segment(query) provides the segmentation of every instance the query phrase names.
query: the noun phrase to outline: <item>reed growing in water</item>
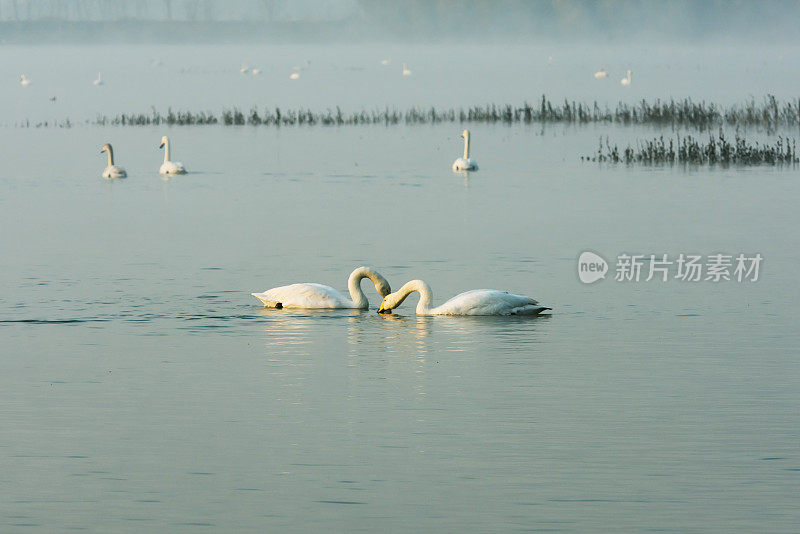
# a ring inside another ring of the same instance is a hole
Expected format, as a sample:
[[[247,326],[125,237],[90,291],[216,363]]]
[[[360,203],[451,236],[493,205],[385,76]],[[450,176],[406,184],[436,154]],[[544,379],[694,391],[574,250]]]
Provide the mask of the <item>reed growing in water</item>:
[[[613,163],[674,164],[713,165],[753,165],[766,164],[771,165],[794,164],[798,163],[795,140],[779,136],[774,144],[749,143],[737,134],[731,143],[721,131],[716,137],[711,135],[706,143],[690,135],[666,139],[662,136],[650,140],[638,141],[634,147],[629,145],[621,151],[617,145],[611,146],[606,137],[605,144],[601,136],[598,150],[595,156],[583,156],[581,160]]]
[[[149,113],[120,114],[113,117],[99,116],[93,123],[97,125],[141,126],[157,125],[184,126],[221,124],[228,126],[301,126],[308,125],[349,126],[375,124],[394,125],[409,125],[447,123],[492,123],[515,124],[549,123],[578,124],[604,123],[626,125],[650,125],[692,128],[703,130],[718,126],[755,127],[773,131],[780,127],[800,127],[800,99],[781,102],[769,94],[760,104],[752,100],[744,104],[725,107],[712,103],[695,102],[691,99],[649,102],[644,100],[632,105],[620,102],[614,108],[602,107],[596,102],[589,104],[566,100],[561,104],[554,104],[543,95],[538,105],[533,106],[526,102],[520,106],[491,104],[460,108],[411,108],[402,111],[388,108],[345,112],[339,107],[318,112],[310,109],[252,108],[246,112],[236,108],[224,109],[219,116],[212,112],[173,111],[170,107],[164,115],[153,108]]]

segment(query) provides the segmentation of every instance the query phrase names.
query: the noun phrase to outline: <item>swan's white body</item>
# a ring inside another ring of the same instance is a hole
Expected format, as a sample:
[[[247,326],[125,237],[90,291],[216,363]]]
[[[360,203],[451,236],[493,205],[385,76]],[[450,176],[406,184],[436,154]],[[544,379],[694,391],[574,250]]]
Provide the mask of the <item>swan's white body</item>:
[[[170,161],[170,148],[167,136],[162,136],[161,144],[159,148],[164,148],[164,161],[159,170],[159,173],[164,175],[179,174],[186,174],[186,170],[184,166],[181,162],[176,162]]]
[[[594,76],[597,79],[602,79],[607,78],[607,74],[605,70],[603,69],[601,69],[595,73]]]
[[[404,285],[397,291],[386,296],[380,306],[378,312],[382,313],[400,306],[405,299],[413,292],[420,292],[420,299],[416,309],[416,315],[538,315],[549,308],[539,305],[537,301],[529,297],[491,289],[480,289],[468,291],[457,295],[438,307],[431,307],[433,294],[428,284],[421,280],[412,280]]]
[[[20,84],[25,87],[31,84],[31,82],[24,74],[20,76]]]
[[[253,68],[255,69],[252,69],[252,73],[255,77],[256,76],[261,74],[261,70],[257,68]]]
[[[470,134],[469,130],[464,130],[461,135],[464,139],[464,152],[463,157],[456,159],[452,166],[452,170],[455,171],[477,170],[478,168],[477,162],[469,157],[470,147]]]
[[[264,303],[265,307],[278,308],[333,309],[339,308],[346,309],[368,309],[369,303],[360,286],[361,280],[368,277],[374,284],[377,291],[382,297],[388,295],[391,291],[390,285],[383,276],[373,269],[369,267],[362,266],[355,269],[350,275],[348,281],[348,287],[351,298],[349,299],[339,291],[329,286],[315,283],[300,283],[273,288],[261,293],[252,293],[252,295]]]
[[[110,143],[106,143],[101,149],[100,153],[107,152],[108,156],[108,164],[102,173],[102,177],[107,179],[128,177],[124,168],[115,165],[114,162],[113,149]]]
[[[402,65],[402,75],[405,76],[409,76],[413,73],[412,72],[411,70],[407,68],[407,66],[405,62],[403,62]]]
[[[243,65],[240,69],[240,73],[244,75],[248,74],[250,71],[250,66],[247,64],[243,64]]]
[[[101,73],[98,73],[98,75],[97,79],[93,81],[93,85],[98,86],[100,86],[104,84]]]
[[[622,78],[620,82],[623,86],[627,86],[631,85],[631,80],[632,82],[631,75],[632,74],[631,70],[627,70],[627,74],[626,77]]]
[[[300,74],[299,72],[295,72],[290,75],[290,79],[295,80],[299,79],[300,78]]]

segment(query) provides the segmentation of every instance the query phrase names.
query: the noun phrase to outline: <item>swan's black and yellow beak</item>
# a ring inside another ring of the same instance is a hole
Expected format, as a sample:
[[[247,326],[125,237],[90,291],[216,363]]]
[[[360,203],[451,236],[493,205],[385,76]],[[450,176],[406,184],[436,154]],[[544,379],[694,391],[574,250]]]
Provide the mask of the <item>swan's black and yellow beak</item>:
[[[377,311],[377,313],[382,314],[387,313],[391,313],[391,310],[384,307],[385,302],[385,298],[381,303]]]
[[[164,142],[161,142],[160,146],[159,144],[159,148],[163,148],[164,146]]]

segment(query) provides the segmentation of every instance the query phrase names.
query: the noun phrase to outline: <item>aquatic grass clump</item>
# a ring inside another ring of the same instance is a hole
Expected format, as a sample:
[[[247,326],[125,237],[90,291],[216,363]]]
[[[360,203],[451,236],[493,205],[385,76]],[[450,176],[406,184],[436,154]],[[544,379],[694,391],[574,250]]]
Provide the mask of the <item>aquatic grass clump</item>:
[[[688,135],[680,137],[666,139],[662,136],[651,140],[637,141],[635,148],[629,145],[621,152],[617,145],[611,146],[607,137],[604,144],[602,136],[596,156],[583,156],[581,160],[613,163],[674,164],[715,165],[772,165],[795,164],[799,161],[796,152],[796,142],[779,136],[774,144],[749,143],[737,134],[731,143],[720,130],[718,137],[710,136],[707,143]]]

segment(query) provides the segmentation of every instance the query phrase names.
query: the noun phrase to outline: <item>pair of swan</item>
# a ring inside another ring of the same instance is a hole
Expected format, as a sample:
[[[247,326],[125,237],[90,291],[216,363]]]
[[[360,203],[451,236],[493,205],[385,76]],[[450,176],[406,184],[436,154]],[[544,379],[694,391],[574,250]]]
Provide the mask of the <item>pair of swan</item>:
[[[626,76],[621,79],[620,82],[623,86],[630,86],[632,81],[631,77],[632,71],[629,69],[627,72]],[[595,73],[594,76],[597,79],[603,79],[607,78],[607,72],[603,69],[601,69]]]
[[[164,161],[159,170],[159,173],[165,175],[182,174],[186,174],[187,171],[181,162],[174,162],[170,161],[170,150],[168,136],[162,136],[160,147],[165,149],[164,157]],[[100,153],[107,152],[108,156],[108,164],[101,176],[108,179],[115,178],[121,178],[128,177],[125,169],[114,164],[113,146],[107,142],[101,149]]]
[[[349,276],[348,287],[351,296],[350,300],[332,287],[314,283],[301,283],[278,287],[259,293],[251,293],[267,307],[279,309],[286,308],[327,309],[368,309],[369,303],[360,286],[362,280],[367,277],[372,281],[377,291],[384,298],[377,313],[387,313],[399,306],[413,292],[420,292],[420,300],[416,309],[417,315],[538,315],[550,308],[539,305],[537,301],[529,297],[496,290],[482,289],[469,291],[459,294],[438,307],[431,307],[432,292],[428,284],[420,280],[413,280],[407,283],[396,292],[392,294],[388,281],[373,268],[363,266],[355,269]]]
[[[469,157],[470,149],[470,131],[465,129],[460,136],[464,138],[464,152],[463,157],[456,159],[452,165],[452,171],[460,171],[477,170],[478,168],[477,162]]]

